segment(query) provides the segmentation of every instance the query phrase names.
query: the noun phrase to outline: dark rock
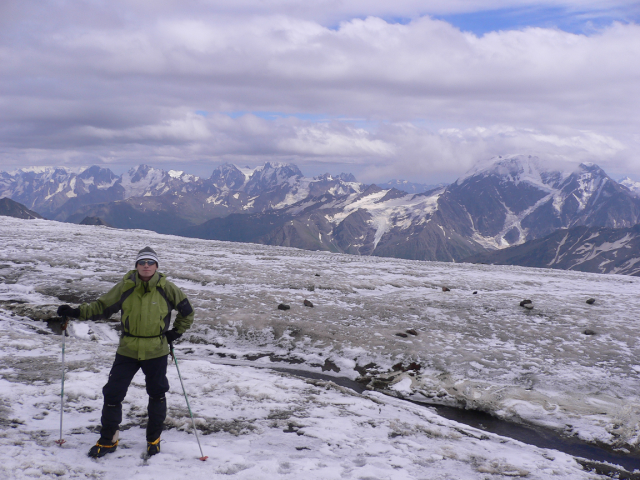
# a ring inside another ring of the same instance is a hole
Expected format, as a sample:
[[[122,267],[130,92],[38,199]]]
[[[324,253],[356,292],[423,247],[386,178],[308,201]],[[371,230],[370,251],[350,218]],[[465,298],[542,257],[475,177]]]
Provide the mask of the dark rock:
[[[335,363],[328,359],[326,359],[324,365],[321,367],[322,371],[333,371],[337,373],[340,372],[340,369]]]
[[[591,305],[595,303],[595,299],[594,298],[590,298],[585,302],[590,305]]]
[[[312,302],[306,299],[305,298],[304,303],[303,301],[304,306],[313,308],[314,306]]]
[[[260,354],[247,354],[244,356],[246,359],[250,361],[254,361],[264,357],[268,356],[268,354],[264,353]]]
[[[113,226],[106,222],[104,220],[97,216],[87,216],[79,223],[82,225],[104,226],[112,227]]]
[[[479,292],[475,291],[473,293],[474,295],[478,293]]]
[[[394,334],[399,337],[407,338],[409,336],[405,333],[403,333],[399,332],[399,333]]]
[[[277,308],[280,310],[289,310],[291,308],[290,305],[289,305],[282,303],[280,304],[279,304]]]
[[[356,364],[355,370],[361,375],[361,380],[355,380],[361,382],[365,381],[365,374],[366,376],[368,374],[370,370],[375,370],[376,372],[379,368],[379,366],[378,365],[372,362],[366,365],[362,366]],[[366,378],[366,383],[370,382],[370,378],[368,378],[367,380]]]
[[[396,364],[391,368],[395,371],[401,371],[405,372],[410,371],[418,371],[422,369],[421,365],[416,362],[412,362],[406,366],[402,363],[401,362]]]
[[[418,371],[422,369],[421,365],[416,362],[413,362],[408,365],[407,370]]]
[[[524,299],[526,300],[522,300],[519,305],[522,307],[524,307],[529,304],[532,304],[532,301],[528,299]]]
[[[284,429],[283,432],[286,433],[298,433],[299,428],[298,426],[291,423],[289,423],[287,429]]]
[[[319,277],[321,275],[317,273],[314,275]]]
[[[447,292],[451,290],[447,287],[442,287],[442,291],[445,292]]]
[[[414,329],[410,329],[406,330],[406,332],[412,335],[417,336],[418,334],[418,332]]]
[[[389,384],[391,383],[392,379],[374,378],[369,385],[372,389],[384,389],[388,388]]]
[[[596,332],[590,329],[587,329],[583,331],[584,336],[585,335],[592,336],[592,335],[596,335]]]

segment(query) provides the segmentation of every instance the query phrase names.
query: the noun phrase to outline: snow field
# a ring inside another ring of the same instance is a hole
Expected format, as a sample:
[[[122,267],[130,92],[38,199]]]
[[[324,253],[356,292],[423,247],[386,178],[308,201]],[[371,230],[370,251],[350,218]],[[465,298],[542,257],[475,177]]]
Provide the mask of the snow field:
[[[32,360],[34,346],[47,337],[36,332],[47,327],[30,319],[53,317],[57,305],[95,300],[132,268],[136,251],[149,244],[160,254],[160,269],[190,297],[196,311],[196,324],[179,342],[183,365],[210,365],[208,359],[263,367],[285,360],[300,369],[321,370],[354,379],[366,370],[369,377],[390,380],[392,390],[415,399],[479,409],[508,419],[550,427],[566,434],[638,452],[640,407],[637,396],[638,356],[638,278],[510,267],[422,262],[331,254],[276,247],[209,241],[159,235],[153,232],[120,230],[43,221],[23,221],[0,217],[0,313],[13,325],[25,325],[29,334],[7,340],[12,352],[22,352],[25,369],[42,359]],[[108,371],[118,337],[114,322],[73,322],[69,333],[88,351],[101,348],[81,361],[104,362],[85,371],[96,373]],[[217,401],[219,379],[194,394],[207,396],[198,415],[206,415],[206,404]],[[211,411],[209,419],[233,421],[236,409]],[[414,372],[393,372],[393,364],[416,362],[421,368]],[[99,409],[102,379],[88,389],[98,392],[94,401]],[[178,434],[189,435],[184,409]],[[533,300],[534,310],[528,311],[518,305],[525,298]],[[142,388],[136,402],[144,413],[145,395]],[[234,387],[235,401],[251,401]],[[293,307],[285,312],[275,309],[283,301]],[[59,375],[42,364],[42,375]],[[171,395],[178,395],[179,382],[175,378]],[[312,300],[314,309],[301,306],[304,299]],[[88,402],[89,395],[70,389]],[[584,303],[589,296],[597,299],[594,305]],[[597,335],[583,334],[588,328]],[[88,417],[82,427],[92,424]],[[406,334],[412,328],[418,335]]]
[[[93,430],[99,421],[102,402],[100,388],[106,381],[114,346],[72,337],[67,339],[67,366],[64,429],[65,444],[59,448],[54,442],[59,434],[60,336],[43,335],[31,329],[39,323],[24,319],[16,326],[15,318],[2,313],[0,317],[1,337],[0,413],[5,420],[0,427],[0,474],[3,478],[24,479],[36,478],[163,479],[257,478],[274,479],[476,479],[509,477],[597,479],[583,470],[570,456],[525,445],[449,421],[426,409],[371,391],[362,396],[329,382],[305,380],[252,367],[214,365],[206,361],[182,359],[178,360],[199,430],[206,462],[198,461],[199,452],[174,366],[169,368],[171,390],[167,395],[169,407],[168,430],[163,433],[162,453],[146,461],[142,457],[145,447],[144,429],[147,398],[141,373],[135,377],[124,404],[124,418],[120,446],[115,453],[95,461],[85,455],[98,436]]]

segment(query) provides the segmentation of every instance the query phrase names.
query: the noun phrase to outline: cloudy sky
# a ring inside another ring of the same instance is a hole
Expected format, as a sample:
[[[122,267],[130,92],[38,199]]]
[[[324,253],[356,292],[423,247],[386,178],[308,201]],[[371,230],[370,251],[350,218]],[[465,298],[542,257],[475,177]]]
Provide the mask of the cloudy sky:
[[[0,159],[2,170],[29,165],[104,165],[119,173],[139,163],[207,175],[223,161],[252,167],[268,161],[295,162],[305,174],[352,172],[363,182],[399,178],[432,183],[453,180],[477,162],[499,154],[532,153],[555,162],[595,161],[615,178],[626,173],[640,181],[640,5],[637,0],[437,0],[33,0],[1,0],[0,5]]]

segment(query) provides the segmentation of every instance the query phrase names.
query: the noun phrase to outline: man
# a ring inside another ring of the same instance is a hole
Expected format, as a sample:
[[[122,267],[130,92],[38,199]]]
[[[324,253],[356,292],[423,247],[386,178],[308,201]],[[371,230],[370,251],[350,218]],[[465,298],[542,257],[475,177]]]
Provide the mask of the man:
[[[100,438],[87,454],[91,457],[101,457],[116,450],[119,440],[119,426],[122,420],[122,401],[135,374],[141,368],[145,376],[146,390],[149,396],[148,411],[148,424],[146,432],[148,456],[160,452],[160,437],[166,415],[166,404],[165,393],[170,389],[166,374],[170,345],[193,324],[194,313],[189,301],[182,291],[158,271],[158,256],[152,248],[146,246],[136,255],[135,270],[129,271],[119,283],[97,301],[74,308],[64,304],[58,308],[58,315],[87,320],[107,319],[117,311],[121,312],[122,335],[113,365],[107,382],[103,389],[104,401],[101,419]],[[173,327],[169,331],[172,309],[178,310]]]

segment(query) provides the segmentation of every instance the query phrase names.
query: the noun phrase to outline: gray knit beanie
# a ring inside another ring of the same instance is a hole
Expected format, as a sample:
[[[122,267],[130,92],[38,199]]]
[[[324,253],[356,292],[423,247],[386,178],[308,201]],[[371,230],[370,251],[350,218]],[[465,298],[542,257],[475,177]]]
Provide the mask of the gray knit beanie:
[[[152,248],[147,246],[139,251],[138,253],[135,261],[135,265],[137,265],[138,261],[146,259],[153,260],[159,265],[158,257],[156,253]]]

